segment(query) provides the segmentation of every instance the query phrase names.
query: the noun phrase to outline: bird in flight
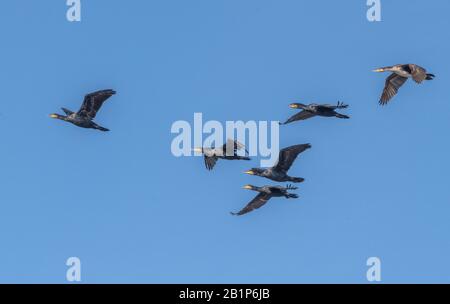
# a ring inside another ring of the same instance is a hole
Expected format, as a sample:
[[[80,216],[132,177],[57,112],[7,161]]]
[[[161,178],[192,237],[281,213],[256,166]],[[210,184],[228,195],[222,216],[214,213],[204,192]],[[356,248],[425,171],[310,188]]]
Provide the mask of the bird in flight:
[[[245,149],[244,145],[236,140],[228,139],[226,143],[222,146],[218,148],[213,147],[209,148],[201,147],[203,148],[195,148],[193,152],[202,153],[204,156],[204,162],[207,170],[212,170],[216,164],[218,159],[231,160],[250,160],[249,156],[242,156],[238,155],[238,151]],[[247,154],[248,152],[246,149],[245,151]]]
[[[399,89],[408,79],[408,78],[412,78],[417,84],[421,84],[425,80],[433,80],[436,75],[427,73],[426,69],[423,68],[415,64],[401,64],[393,66],[380,68],[373,70],[375,72],[393,72],[386,80],[384,89],[381,97],[379,101],[380,105],[385,105],[397,94]]]
[[[107,90],[103,90],[92,93],[85,96],[82,106],[78,112],[74,112],[65,108],[61,108],[66,114],[66,116],[57,114],[51,114],[50,117],[55,119],[59,119],[73,124],[79,127],[86,128],[96,129],[102,131],[109,131],[109,130],[96,124],[93,120],[103,104],[107,99],[116,94],[114,90],[109,89]]]
[[[291,177],[286,174],[299,154],[312,147],[310,144],[301,144],[285,148],[280,151],[278,161],[276,165],[270,168],[253,168],[245,172],[247,174],[254,175],[267,178],[274,181],[281,182],[290,182],[299,183],[304,181],[304,179],[299,177]]]
[[[268,186],[258,187],[251,185],[245,185],[244,189],[252,190],[258,192],[259,192],[257,196],[240,211],[236,213],[231,212],[232,215],[240,216],[246,214],[263,206],[273,197],[284,197],[288,199],[293,198],[298,198],[298,194],[294,194],[287,192],[290,190],[295,190],[299,188],[288,185],[287,187],[275,186]]]
[[[283,125],[291,123],[296,121],[305,120],[316,116],[331,117],[335,117],[343,119],[348,119],[351,117],[336,112],[337,109],[343,109],[348,108],[348,105],[338,102],[337,105],[321,104],[317,104],[313,103],[313,104],[306,105],[299,103],[293,103],[289,105],[290,108],[303,110],[289,118],[286,122],[282,123]]]

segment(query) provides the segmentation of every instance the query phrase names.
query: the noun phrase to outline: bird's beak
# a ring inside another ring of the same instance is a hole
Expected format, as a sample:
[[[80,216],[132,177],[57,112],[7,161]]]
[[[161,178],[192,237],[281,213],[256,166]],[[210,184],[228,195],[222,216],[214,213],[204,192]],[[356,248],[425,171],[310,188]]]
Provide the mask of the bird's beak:
[[[247,185],[242,188],[244,189],[250,190],[253,188],[249,185]]]
[[[59,117],[55,114],[52,114],[48,116],[51,118],[57,118]]]
[[[254,175],[254,171],[250,170],[243,173],[246,173],[244,174]]]
[[[296,104],[290,104],[289,107],[295,109],[299,108],[298,107],[298,105]]]
[[[378,69],[373,70],[373,72],[378,72],[378,73],[386,71],[382,68],[380,68]]]
[[[194,152],[198,153],[202,153],[202,148],[194,148],[193,151]]]

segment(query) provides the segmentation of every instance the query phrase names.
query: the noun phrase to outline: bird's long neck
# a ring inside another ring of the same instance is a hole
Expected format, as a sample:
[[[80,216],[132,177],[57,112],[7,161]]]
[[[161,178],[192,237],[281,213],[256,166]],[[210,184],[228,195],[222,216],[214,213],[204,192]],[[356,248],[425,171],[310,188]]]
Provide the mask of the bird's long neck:
[[[253,186],[252,189],[253,191],[262,192],[263,192],[263,191],[262,187]]]
[[[384,70],[392,72],[397,72],[401,70],[402,69],[397,66],[391,66],[389,67],[385,67]]]

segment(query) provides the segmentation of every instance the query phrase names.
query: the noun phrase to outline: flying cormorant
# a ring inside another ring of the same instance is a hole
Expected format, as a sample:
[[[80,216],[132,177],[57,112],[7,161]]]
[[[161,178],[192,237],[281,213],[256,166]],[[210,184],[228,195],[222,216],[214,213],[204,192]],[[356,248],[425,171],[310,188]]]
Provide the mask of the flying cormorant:
[[[243,188],[259,192],[259,194],[245,207],[240,211],[236,213],[231,212],[232,215],[236,215],[238,216],[246,214],[261,207],[267,203],[272,197],[284,197],[288,199],[293,198],[298,198],[297,194],[288,193],[288,190],[295,190],[299,188],[288,185],[287,187],[275,186],[268,186],[258,187],[251,185],[247,185]]]
[[[113,95],[117,93],[113,90],[107,89],[109,90],[103,90],[92,93],[85,96],[83,103],[79,111],[76,113],[64,108],[61,109],[66,113],[67,116],[56,114],[51,114],[50,117],[52,118],[59,119],[64,121],[69,122],[79,127],[96,129],[102,131],[109,131],[109,130],[100,126],[93,122],[93,120],[104,102]]]
[[[316,116],[331,117],[335,117],[343,119],[348,119],[351,117],[336,112],[337,109],[343,109],[348,108],[348,105],[338,102],[337,105],[321,104],[323,105],[313,103],[313,104],[306,105],[299,103],[295,103],[289,104],[290,108],[297,109],[302,109],[302,111],[296,114],[291,117],[285,122],[282,124],[288,124],[295,121],[305,120]]]
[[[285,148],[280,151],[279,156],[278,163],[273,167],[264,169],[262,168],[252,168],[251,170],[244,172],[247,174],[254,175],[267,178],[279,182],[290,182],[299,183],[304,181],[304,178],[295,177],[291,177],[286,174],[299,154],[312,147],[310,144],[301,144]]]
[[[423,68],[415,64],[400,64],[397,65],[375,69],[374,72],[384,72],[388,71],[393,73],[386,79],[385,86],[381,97],[379,103],[382,105],[386,105],[397,93],[399,88],[410,78],[411,78],[418,84],[422,83],[425,80],[432,80],[435,76],[434,74],[430,74]]]
[[[205,165],[208,170],[212,170],[214,167],[218,159],[233,160],[250,160],[250,158],[246,156],[239,156],[238,153],[239,150],[245,149],[245,146],[237,141],[229,139],[224,145],[219,148],[212,147],[210,148],[195,148],[193,152],[201,153],[204,155],[204,159]],[[248,152],[246,149],[245,151],[247,154]]]

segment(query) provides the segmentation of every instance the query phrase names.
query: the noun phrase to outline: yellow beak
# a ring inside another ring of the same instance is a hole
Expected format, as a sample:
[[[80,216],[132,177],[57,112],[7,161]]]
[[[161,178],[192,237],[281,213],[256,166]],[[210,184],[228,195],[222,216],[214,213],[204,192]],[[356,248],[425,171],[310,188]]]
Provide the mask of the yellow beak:
[[[254,172],[251,170],[244,172],[245,174],[254,175]]]
[[[58,116],[54,114],[51,114],[50,117],[53,118],[57,118]]]
[[[298,108],[298,105],[294,104],[290,104],[292,105],[289,105],[289,107],[294,109]]]
[[[380,69],[382,68],[373,70],[373,72],[379,72],[377,73],[384,72],[384,69]]]
[[[202,148],[194,148],[193,151],[197,153],[202,153]]]
[[[247,185],[242,188],[245,189],[251,190],[253,188],[249,185]]]

